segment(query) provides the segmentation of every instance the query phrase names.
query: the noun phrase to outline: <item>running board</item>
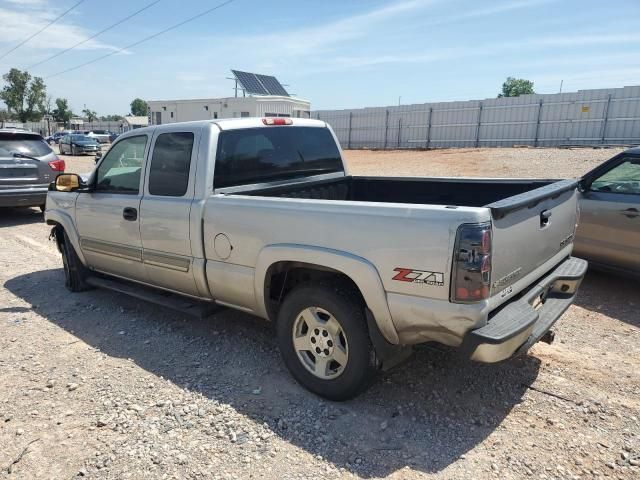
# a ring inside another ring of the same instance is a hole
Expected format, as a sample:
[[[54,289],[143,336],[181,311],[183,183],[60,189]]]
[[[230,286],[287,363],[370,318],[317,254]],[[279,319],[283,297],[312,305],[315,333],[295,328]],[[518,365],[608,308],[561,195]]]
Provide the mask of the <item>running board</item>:
[[[116,280],[92,275],[86,278],[86,283],[94,287],[107,289],[114,291],[151,303],[202,319],[207,317],[223,309],[218,304],[201,301],[167,291],[156,289],[124,280]]]

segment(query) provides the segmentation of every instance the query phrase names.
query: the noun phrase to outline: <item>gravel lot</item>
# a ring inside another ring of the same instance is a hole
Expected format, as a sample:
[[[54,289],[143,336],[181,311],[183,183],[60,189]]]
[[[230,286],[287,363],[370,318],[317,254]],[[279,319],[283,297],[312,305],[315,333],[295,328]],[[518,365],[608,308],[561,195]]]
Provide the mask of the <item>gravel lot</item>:
[[[271,325],[239,312],[225,310],[205,320],[196,320],[104,290],[70,295],[64,288],[60,258],[36,209],[0,209],[0,462],[0,478],[179,478],[318,478],[469,479],[640,478],[640,285],[631,281],[589,272],[576,303],[558,323],[554,345],[537,344],[529,355],[497,365],[474,364],[463,360],[448,348],[424,345],[407,363],[384,375],[363,396],[345,403],[331,403],[306,392],[293,381],[279,358]],[[548,177],[578,176],[614,154],[617,150],[476,149],[420,152],[346,151],[352,173],[374,175],[433,175]],[[94,159],[68,157],[68,171],[89,171]]]

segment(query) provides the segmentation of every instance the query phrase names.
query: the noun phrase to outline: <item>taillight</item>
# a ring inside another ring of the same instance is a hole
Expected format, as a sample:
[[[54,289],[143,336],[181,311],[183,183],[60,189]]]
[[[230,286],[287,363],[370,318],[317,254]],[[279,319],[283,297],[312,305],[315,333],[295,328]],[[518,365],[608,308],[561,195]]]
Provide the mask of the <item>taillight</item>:
[[[62,172],[64,172],[66,165],[65,166],[65,161],[61,159],[51,161],[47,163],[53,171]]]
[[[488,298],[490,291],[491,265],[492,238],[491,233],[491,224],[489,222],[480,224],[464,224],[460,226],[457,233],[452,274],[451,301],[456,302],[474,302]]]
[[[292,125],[293,121],[289,118],[275,117],[267,117],[262,119],[263,124],[268,125]]]

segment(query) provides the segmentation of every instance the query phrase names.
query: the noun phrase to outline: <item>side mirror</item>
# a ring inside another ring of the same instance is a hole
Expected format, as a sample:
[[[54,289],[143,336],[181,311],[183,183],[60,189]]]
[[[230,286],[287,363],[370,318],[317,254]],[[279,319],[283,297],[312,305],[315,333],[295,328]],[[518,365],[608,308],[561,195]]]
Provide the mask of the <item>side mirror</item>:
[[[98,162],[102,157],[103,155],[101,151],[97,151],[95,155],[95,163],[99,163]]]
[[[580,193],[585,193],[588,189],[588,187],[584,179],[583,179],[578,182],[578,186],[577,188]]]
[[[55,186],[55,191],[64,192],[72,192],[79,189],[85,185],[82,179],[79,175],[75,174],[68,173],[64,173],[57,176],[54,184]]]

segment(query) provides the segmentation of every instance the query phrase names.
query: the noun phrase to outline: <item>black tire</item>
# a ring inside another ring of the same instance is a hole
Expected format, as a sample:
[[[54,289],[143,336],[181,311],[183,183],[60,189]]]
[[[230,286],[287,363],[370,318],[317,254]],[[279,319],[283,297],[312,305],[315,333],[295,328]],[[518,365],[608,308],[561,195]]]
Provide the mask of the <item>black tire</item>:
[[[364,304],[352,288],[340,284],[332,285],[326,283],[308,282],[300,285],[292,290],[286,297],[279,311],[277,322],[277,334],[280,351],[285,364],[295,379],[307,389],[329,400],[342,401],[352,398],[366,389],[376,374],[374,350],[369,335],[364,310]],[[318,307],[327,312],[337,320],[348,343],[348,358],[342,371],[336,378],[326,379],[317,377],[306,368],[294,346],[293,334],[296,322],[303,311],[310,307]]]
[[[65,277],[65,287],[72,292],[79,292],[89,290],[91,287],[85,281],[90,272],[82,263],[76,253],[74,248],[65,232],[63,231],[63,237],[61,247],[62,258]],[[58,230],[58,235],[61,233]]]

